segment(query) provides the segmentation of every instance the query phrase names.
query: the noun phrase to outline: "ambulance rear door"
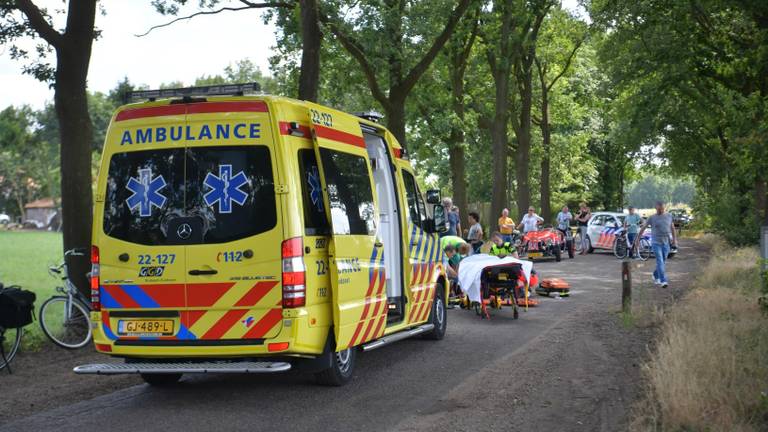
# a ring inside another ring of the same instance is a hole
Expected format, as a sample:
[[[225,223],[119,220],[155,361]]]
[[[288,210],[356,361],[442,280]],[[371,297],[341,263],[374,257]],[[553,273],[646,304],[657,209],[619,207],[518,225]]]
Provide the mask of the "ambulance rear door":
[[[331,279],[336,350],[341,350],[367,342],[381,336],[384,332],[387,312],[386,303],[383,242],[377,238],[378,214],[369,157],[358,119],[310,103],[311,128],[319,165],[326,211],[330,222],[332,236],[329,246],[329,268]]]

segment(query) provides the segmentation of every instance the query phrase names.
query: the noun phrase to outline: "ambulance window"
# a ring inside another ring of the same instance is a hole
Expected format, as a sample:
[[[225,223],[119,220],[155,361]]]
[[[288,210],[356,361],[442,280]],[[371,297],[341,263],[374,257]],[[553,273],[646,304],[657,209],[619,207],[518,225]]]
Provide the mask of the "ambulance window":
[[[265,146],[247,146],[190,147],[187,152],[186,217],[199,217],[203,222],[203,242],[208,244],[228,242],[263,233],[275,227],[277,222],[276,205],[272,167],[269,149]]]
[[[108,236],[133,243],[147,245],[157,245],[166,243],[167,220],[184,213],[184,149],[166,149],[128,152],[114,154],[110,160],[105,198],[103,229]]]
[[[333,232],[335,234],[368,235],[375,235],[375,211],[369,171],[365,158],[342,152],[325,149],[321,149],[321,156],[328,192]]]
[[[420,227],[423,226],[422,222],[426,217],[426,212],[423,201],[420,198],[415,179],[412,174],[404,170],[402,172],[406,194],[407,203],[409,212],[408,213],[409,221]]]
[[[298,151],[298,159],[301,176],[302,198],[305,233],[307,235],[323,235],[328,233],[328,226],[324,207],[323,198],[318,166],[314,150],[306,149]]]

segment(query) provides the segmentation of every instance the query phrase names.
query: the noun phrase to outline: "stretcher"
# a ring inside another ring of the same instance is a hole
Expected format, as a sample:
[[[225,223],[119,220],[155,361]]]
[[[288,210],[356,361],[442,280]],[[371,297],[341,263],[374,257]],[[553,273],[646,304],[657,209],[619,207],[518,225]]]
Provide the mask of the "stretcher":
[[[550,278],[542,280],[540,284],[535,288],[537,294],[548,297],[552,293],[556,293],[562,297],[570,296],[570,290],[571,286],[568,282],[562,279],[558,278]]]
[[[539,304],[528,296],[529,288],[535,276],[531,262],[508,257],[500,258],[489,255],[481,254],[471,256],[462,261],[459,271],[459,283],[465,295],[462,307],[473,308],[477,314],[484,318],[490,318],[489,309],[500,309],[504,306],[511,306],[513,310],[513,318],[517,319],[519,315],[518,308],[532,306]]]

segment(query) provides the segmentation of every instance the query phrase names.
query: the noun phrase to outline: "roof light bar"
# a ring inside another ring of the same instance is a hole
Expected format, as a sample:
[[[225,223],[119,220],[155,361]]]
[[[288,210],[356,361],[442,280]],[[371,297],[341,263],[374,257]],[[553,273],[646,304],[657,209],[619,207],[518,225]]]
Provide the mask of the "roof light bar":
[[[147,100],[153,101],[160,98],[191,97],[220,96],[223,95],[237,96],[261,92],[261,85],[255,81],[250,83],[236,84],[227,84],[204,86],[166,89],[146,90],[138,90],[130,92],[127,96],[127,101],[132,102]]]
[[[370,111],[355,113],[356,116],[373,122],[377,123],[382,119],[384,118],[384,115],[374,110],[370,110]]]

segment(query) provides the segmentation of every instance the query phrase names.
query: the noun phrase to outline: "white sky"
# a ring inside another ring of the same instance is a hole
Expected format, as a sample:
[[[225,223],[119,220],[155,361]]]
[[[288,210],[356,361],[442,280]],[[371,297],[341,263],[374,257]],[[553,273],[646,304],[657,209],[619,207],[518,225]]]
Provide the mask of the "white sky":
[[[147,36],[138,38],[133,35],[144,32],[153,25],[167,22],[169,18],[158,14],[147,0],[101,0],[107,15],[97,15],[96,24],[103,34],[94,44],[88,78],[89,90],[107,92],[126,75],[132,83],[147,84],[151,88],[158,88],[160,83],[180,80],[189,85],[198,76],[222,73],[225,66],[248,57],[265,72],[269,72],[268,59],[275,44],[274,26],[264,24],[259,10],[248,10],[196,17],[191,20],[178,22],[169,27],[154,30]],[[53,93],[47,85],[22,72],[22,62],[11,59],[7,48],[0,46],[0,110],[8,105],[29,104],[38,109],[53,98]],[[62,0],[34,0],[41,7],[62,8]],[[191,0],[192,7],[183,10],[196,11],[197,0]]]
[[[107,92],[126,75],[131,82],[157,88],[162,82],[182,81],[190,85],[198,76],[222,73],[225,66],[248,57],[266,73],[270,73],[268,59],[275,44],[274,26],[263,24],[260,10],[248,10],[196,17],[190,20],[176,23],[169,27],[154,30],[147,36],[138,38],[133,35],[145,32],[150,26],[167,22],[169,18],[158,14],[147,0],[101,0],[100,4],[106,9],[106,15],[97,15],[96,26],[103,31],[101,38],[94,43],[89,73],[89,90]],[[22,74],[22,62],[10,59],[7,48],[0,46],[0,106],[28,104],[38,109],[53,98],[53,92],[44,84],[27,75]],[[34,0],[41,7],[51,10],[64,7],[64,0]],[[571,10],[579,9],[578,0],[563,0],[564,7]],[[197,0],[191,0],[181,15],[196,11]]]

